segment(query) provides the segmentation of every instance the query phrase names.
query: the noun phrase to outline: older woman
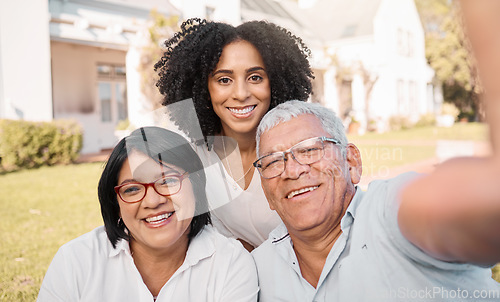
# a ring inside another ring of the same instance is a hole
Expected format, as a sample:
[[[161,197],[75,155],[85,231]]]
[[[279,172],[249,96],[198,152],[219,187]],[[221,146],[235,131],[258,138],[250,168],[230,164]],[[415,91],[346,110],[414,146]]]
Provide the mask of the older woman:
[[[205,193],[205,174],[201,162],[186,140],[173,132],[157,127],[148,127],[135,130],[131,135],[120,141],[111,154],[102,174],[98,187],[98,193],[104,225],[62,246],[54,258],[46,274],[37,301],[256,301],[258,290],[256,272],[252,258],[237,240],[227,238],[215,232],[211,226]]]

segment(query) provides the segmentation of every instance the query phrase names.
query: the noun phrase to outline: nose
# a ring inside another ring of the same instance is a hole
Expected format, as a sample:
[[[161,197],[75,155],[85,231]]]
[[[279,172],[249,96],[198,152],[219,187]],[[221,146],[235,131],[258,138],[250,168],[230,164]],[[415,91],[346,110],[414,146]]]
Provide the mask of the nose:
[[[166,202],[168,198],[157,193],[152,184],[146,188],[146,193],[142,201],[141,205],[144,207],[155,208],[159,205]]]
[[[285,178],[292,179],[298,179],[303,173],[307,173],[310,169],[310,166],[306,164],[305,165],[301,164],[293,157],[292,153],[288,152],[290,153],[285,154],[285,167],[283,172],[281,175],[282,178],[287,179]]]
[[[244,80],[237,80],[233,86],[233,98],[240,101],[245,101],[250,95],[250,91],[248,86],[249,84]]]

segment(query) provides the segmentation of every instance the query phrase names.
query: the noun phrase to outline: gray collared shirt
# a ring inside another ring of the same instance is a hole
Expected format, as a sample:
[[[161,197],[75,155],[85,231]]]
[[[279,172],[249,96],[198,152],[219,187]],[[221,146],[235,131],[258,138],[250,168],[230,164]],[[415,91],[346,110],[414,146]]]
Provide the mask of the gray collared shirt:
[[[397,221],[397,213],[399,204],[398,195],[402,187],[410,180],[416,177],[416,173],[407,173],[390,180],[372,182],[366,192],[358,189],[341,222],[342,233],[333,246],[327,258],[316,289],[302,277],[292,243],[285,226],[282,224],[272,231],[268,240],[252,253],[257,265],[260,290],[259,301],[270,301],[304,302],[311,301],[472,301],[500,301],[500,285],[491,278],[491,270],[468,264],[449,263],[437,260],[426,254],[404,238],[399,229]]]

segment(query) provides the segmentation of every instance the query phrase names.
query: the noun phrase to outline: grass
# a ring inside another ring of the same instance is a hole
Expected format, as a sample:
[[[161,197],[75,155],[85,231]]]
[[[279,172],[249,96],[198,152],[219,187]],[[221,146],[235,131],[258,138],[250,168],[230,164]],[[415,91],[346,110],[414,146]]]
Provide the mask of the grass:
[[[348,136],[349,141],[353,143],[360,149],[363,165],[363,175],[382,176],[388,173],[388,169],[413,163],[425,160],[436,156],[436,148],[438,140],[463,140],[481,142],[487,140],[487,128],[485,124],[477,123],[459,123],[450,128],[434,127],[422,127],[404,130],[382,133],[367,133],[361,136],[353,135]]]
[[[96,190],[98,179],[102,169],[102,163],[49,167],[32,170],[26,170],[0,175],[0,182],[4,189],[0,197],[0,204],[2,208],[0,215],[0,234],[2,238],[2,243],[0,249],[0,301],[35,301],[42,279],[49,264],[57,250],[61,245],[78,236],[85,233],[102,224]]]
[[[416,127],[411,129],[382,133],[375,133],[371,132],[361,136],[354,136],[356,135],[349,136],[349,139],[358,142],[377,139],[378,140],[400,140],[405,141],[409,140],[416,141],[423,140],[427,141],[444,140],[465,140],[482,141],[487,140],[488,131],[486,124],[480,123],[457,123],[450,127],[435,127],[431,126],[421,127]]]
[[[24,170],[0,175],[0,182],[4,190],[0,196],[0,234],[2,241],[0,248],[0,301],[35,301],[45,272],[57,250],[61,245],[103,224],[97,197],[97,184],[102,168],[102,163],[47,167],[31,170]],[[429,158],[435,153],[435,140],[440,139],[460,139],[473,140],[486,139],[486,129],[484,125],[476,124],[464,125],[460,124],[450,128],[422,128],[382,134],[371,133],[361,137],[349,137],[360,147],[365,167],[376,169],[389,168]],[[495,279],[500,282],[500,265],[493,270]]]

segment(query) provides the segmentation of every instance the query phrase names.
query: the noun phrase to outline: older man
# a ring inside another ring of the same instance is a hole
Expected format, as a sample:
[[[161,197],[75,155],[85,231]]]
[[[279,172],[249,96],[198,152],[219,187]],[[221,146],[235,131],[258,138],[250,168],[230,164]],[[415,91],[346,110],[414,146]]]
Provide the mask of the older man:
[[[252,253],[258,267],[261,301],[500,301],[500,285],[491,278],[490,267],[500,260],[500,84],[500,38],[498,34],[500,1],[492,0],[472,1],[460,1],[465,23],[482,81],[493,154],[487,158],[463,158],[451,160],[441,165],[431,175],[404,174],[393,179],[372,182],[365,193],[356,187],[361,175],[361,161],[358,149],[347,142],[339,119],[330,111],[318,105],[295,102],[289,102],[276,107],[263,118],[257,132],[257,151],[260,157],[255,163],[262,177],[262,185],[271,207],[281,216],[283,223],[271,233],[268,240]]]
[[[450,163],[440,168],[432,175],[425,177],[410,172],[390,180],[372,182],[365,193],[356,187],[361,175],[361,160],[359,150],[347,141],[341,121],[329,110],[317,104],[291,101],[276,107],[263,118],[257,132],[257,150],[260,157],[255,163],[261,175],[263,188],[270,205],[282,218],[283,224],[271,233],[269,239],[252,253],[258,267],[261,301],[401,301],[458,300],[462,299],[500,301],[500,285],[491,278],[491,270],[483,267],[500,261],[500,189],[490,186],[500,180],[500,169],[480,160]],[[481,175],[464,175],[471,165],[485,166],[489,179],[479,187]]]

